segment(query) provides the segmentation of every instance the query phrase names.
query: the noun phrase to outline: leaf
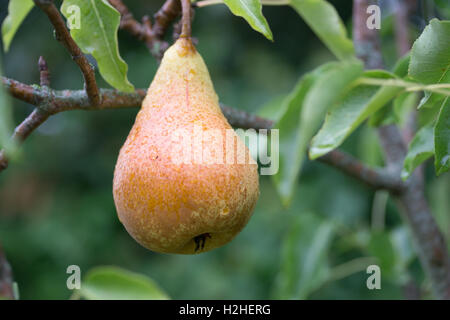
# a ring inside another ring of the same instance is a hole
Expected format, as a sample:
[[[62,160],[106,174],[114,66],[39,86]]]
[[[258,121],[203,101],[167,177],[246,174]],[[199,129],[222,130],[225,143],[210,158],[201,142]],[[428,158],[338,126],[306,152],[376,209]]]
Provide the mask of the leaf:
[[[376,127],[384,125],[392,124],[397,122],[397,114],[393,108],[385,108],[383,107],[373,113],[370,118],[368,124],[373,127]],[[387,73],[392,76],[396,76],[402,78],[406,77],[408,75],[408,71],[410,60],[410,55],[409,53],[399,59],[395,65],[393,69],[393,73]]]
[[[273,36],[269,26],[265,18],[262,13],[262,5],[260,0],[224,0],[224,2],[233,14],[237,16],[243,17],[249,24],[253,29],[261,33],[268,39],[273,41]]]
[[[406,180],[410,176],[417,166],[429,158],[434,155],[434,128],[432,123],[420,129],[415,135],[410,144],[408,150],[404,163],[401,175],[402,180]]]
[[[34,6],[34,2],[31,0],[10,0],[8,7],[8,15],[5,19],[2,24],[2,37],[4,45],[4,51],[7,52],[9,48],[15,34],[23,21],[28,14]]]
[[[410,53],[407,53],[407,54],[400,58],[396,63],[393,68],[392,72],[399,77],[403,77],[402,78],[408,75],[408,72],[411,58]]]
[[[445,96],[440,94],[434,93],[427,91],[424,92],[424,97],[421,99],[417,108],[419,109],[424,108],[432,108],[437,104],[443,103],[442,102],[443,99],[444,101]]]
[[[291,200],[294,186],[307,150],[311,137],[315,134],[323,119],[327,110],[339,97],[346,89],[362,72],[362,64],[358,61],[353,61],[349,62],[337,62],[325,64],[303,78],[286,100],[287,106],[282,107],[285,112],[273,128],[279,129],[279,138],[280,164],[278,173],[273,178],[283,204],[287,207]]]
[[[448,20],[449,18],[450,20],[450,7],[448,1],[449,0],[434,0],[434,2],[440,15],[444,17]]]
[[[340,101],[338,105],[331,110],[327,116],[324,124],[317,135],[313,139],[309,153],[310,159],[315,159],[339,147],[352,132],[371,115],[389,102],[395,94],[402,89],[391,87],[387,87],[380,89],[376,87],[363,85],[354,88]]]
[[[300,112],[303,105],[303,101],[307,92],[314,80],[314,74],[308,74],[299,81],[294,89],[285,100],[281,108],[284,112],[272,129],[279,129],[279,170],[272,178],[279,194],[284,205],[287,206],[292,195],[292,191],[300,169],[303,158],[301,151],[301,138],[299,134],[300,118]]]
[[[330,111],[327,115],[324,123],[318,134],[313,138],[309,152],[310,159],[315,159],[339,147],[351,133],[355,131],[368,117],[374,114],[382,108],[400,92],[403,88],[395,87],[380,87],[365,85],[360,85],[353,88],[348,92],[344,96]],[[394,74],[381,70],[371,70],[364,73],[364,77],[369,77],[385,79],[395,78]]]
[[[135,273],[120,268],[107,266],[105,267],[98,267],[90,271],[82,283],[79,292],[82,297],[91,300],[165,300],[170,298],[154,283],[153,280],[143,275]]]
[[[409,75],[418,81],[425,84],[429,84],[450,83],[450,21],[440,21],[434,18],[414,43],[411,50],[411,59],[409,69]],[[433,105],[438,101],[443,99],[442,95],[426,92],[424,98],[420,103],[419,108],[424,107],[429,107]]]
[[[393,112],[395,120],[395,123],[399,124],[403,127],[408,120],[408,113],[410,112],[417,106],[418,98],[417,92],[403,92],[396,97],[393,102]]]
[[[440,21],[434,18],[414,43],[411,50],[411,59],[409,69],[409,75],[420,82],[425,84],[442,83],[450,81],[450,21]]]
[[[435,162],[436,174],[439,175],[449,170],[450,168],[450,99],[448,96],[442,104],[434,132],[435,132],[434,140],[435,148]]]
[[[390,235],[388,232],[373,232],[370,239],[368,249],[369,253],[377,258],[379,262],[381,269],[384,272],[389,275],[393,270],[395,266],[396,260],[396,256]]]
[[[342,21],[334,7],[326,1],[322,0],[292,0],[291,5],[301,16],[316,34],[338,59],[342,60],[352,58],[355,56],[354,48],[352,40],[348,36],[344,25]]]
[[[277,296],[281,299],[304,299],[328,280],[330,269],[327,257],[331,242],[335,232],[335,225],[327,221],[322,220],[313,214],[307,213],[302,213],[296,217],[283,243],[280,274],[279,274],[277,286]]]
[[[430,198],[429,202],[432,210],[431,211],[433,214],[439,227],[443,234],[448,244],[450,244],[450,197],[448,196],[450,193],[450,173],[446,173],[444,176],[439,179],[434,179],[430,184],[428,193]]]
[[[12,108],[10,98],[5,91],[4,86],[0,84],[0,150],[5,149],[8,154],[14,153],[15,149],[15,145],[11,139],[11,135],[13,130],[13,121]],[[2,74],[2,69],[0,64],[0,77]],[[1,60],[1,54],[0,56],[0,62]]]
[[[383,153],[376,130],[372,127],[368,126],[363,126],[361,132],[358,136],[357,155],[358,158],[367,165],[372,167],[383,166]]]
[[[69,21],[73,20],[73,15],[77,15],[77,11],[71,11],[75,8],[80,8],[80,24],[79,28],[73,26],[70,31],[72,36],[81,49],[86,54],[92,54],[97,61],[100,73],[105,80],[112,86],[117,89],[126,92],[130,92],[134,91],[133,85],[128,81],[127,76],[128,66],[120,56],[118,48],[118,41],[117,36],[120,20],[120,13],[105,0],[64,0],[61,10],[63,14]]]

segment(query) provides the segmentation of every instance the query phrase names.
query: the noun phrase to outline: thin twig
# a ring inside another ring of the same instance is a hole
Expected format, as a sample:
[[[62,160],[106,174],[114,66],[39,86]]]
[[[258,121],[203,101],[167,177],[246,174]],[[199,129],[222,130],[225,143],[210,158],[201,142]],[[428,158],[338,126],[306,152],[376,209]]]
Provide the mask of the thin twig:
[[[161,60],[165,51],[169,46],[168,42],[163,40],[165,34],[172,21],[179,15],[181,11],[180,0],[167,0],[158,12],[154,15],[154,22],[153,27],[148,16],[144,16],[141,23],[137,21],[122,0],[109,0],[110,4],[115,7],[117,11],[121,14],[121,19],[120,28],[126,31],[145,43],[151,54],[159,61]]]
[[[56,37],[70,53],[73,59],[79,67],[83,75],[86,89],[90,101],[94,104],[100,104],[100,98],[95,77],[95,73],[89,62],[71,36],[59,11],[51,0],[34,0],[35,4],[47,15],[55,30]]]
[[[40,56],[38,64],[40,73],[40,85],[44,87],[49,87],[50,85],[50,74],[47,63],[43,57],[41,56]]]

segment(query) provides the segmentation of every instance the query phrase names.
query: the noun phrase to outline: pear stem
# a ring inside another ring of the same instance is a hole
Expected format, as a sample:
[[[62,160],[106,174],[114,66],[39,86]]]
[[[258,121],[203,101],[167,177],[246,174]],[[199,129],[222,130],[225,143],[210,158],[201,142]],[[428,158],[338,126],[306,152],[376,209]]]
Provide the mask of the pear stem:
[[[181,0],[182,10],[182,29],[181,33],[180,38],[191,38],[191,4],[190,0]]]

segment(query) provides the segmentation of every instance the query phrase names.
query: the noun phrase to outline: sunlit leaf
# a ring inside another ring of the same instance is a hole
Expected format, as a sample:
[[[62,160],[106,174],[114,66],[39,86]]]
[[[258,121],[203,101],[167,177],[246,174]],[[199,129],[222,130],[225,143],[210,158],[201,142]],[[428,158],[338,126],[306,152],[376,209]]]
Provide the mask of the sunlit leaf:
[[[401,175],[402,179],[405,180],[411,175],[415,168],[429,158],[434,155],[434,129],[433,124],[429,124],[418,131],[411,142],[409,146],[407,155],[404,161],[404,164]]]
[[[411,59],[409,69],[409,75],[418,81],[425,84],[431,84],[450,83],[450,21],[440,21],[434,18],[414,43],[411,50]],[[444,96],[434,93],[426,92],[424,98],[418,107],[431,107],[437,102],[443,100]]]
[[[169,298],[154,282],[153,280],[143,275],[135,273],[116,267],[97,267],[89,272],[82,283],[79,293],[82,297],[91,300],[165,300]]]
[[[347,88],[362,72],[362,64],[357,61],[349,62],[335,62],[326,64],[318,68],[313,72],[305,76],[287,98],[283,107],[284,113],[274,127],[279,129],[280,143],[279,147],[280,153],[280,165],[278,173],[273,177],[282,201],[285,206],[289,205],[292,197],[294,186],[311,139],[318,129],[323,120],[326,112],[339,98]]]
[[[374,112],[370,117],[368,123],[371,126],[376,127],[384,125],[391,124],[398,122],[396,117],[397,115],[395,109],[395,107],[391,108],[388,102],[384,107]],[[409,53],[399,59],[393,68],[392,73],[389,72],[385,75],[389,75],[386,78],[396,77],[403,78],[408,75],[408,71],[410,60],[410,55]],[[385,88],[380,88],[381,91]],[[402,91],[399,88],[398,92]],[[376,71],[381,71],[380,69]],[[375,77],[377,75],[373,74]]]
[[[359,86],[352,89],[328,114],[323,126],[317,135],[313,138],[311,147],[309,153],[311,159],[315,159],[327,153],[341,145],[350,134],[365,120],[371,115],[389,102],[401,89],[394,87],[387,87],[380,89],[373,86]]]
[[[8,15],[3,22],[1,30],[2,32],[2,37],[4,45],[4,51],[7,52],[13,39],[13,38],[21,24],[25,18],[34,6],[33,0],[10,0],[8,7]]]
[[[323,42],[333,53],[337,57],[342,60],[354,57],[355,54],[352,40],[348,36],[344,25],[335,8],[329,3],[323,0],[292,0],[291,5],[301,16],[310,27]]]
[[[261,33],[270,40],[273,40],[273,36],[269,26],[265,18],[262,13],[262,6],[260,0],[224,0],[224,2],[228,7],[234,15],[242,17],[246,20],[253,29]]]
[[[69,22],[73,22],[70,32],[72,36],[81,49],[86,54],[92,54],[97,61],[100,73],[105,80],[112,86],[120,91],[130,92],[134,91],[133,85],[128,81],[127,76],[128,66],[120,56],[118,48],[118,43],[117,34],[120,22],[120,13],[105,0],[64,0],[61,10],[63,14]],[[76,25],[77,19],[79,13],[79,25]]]

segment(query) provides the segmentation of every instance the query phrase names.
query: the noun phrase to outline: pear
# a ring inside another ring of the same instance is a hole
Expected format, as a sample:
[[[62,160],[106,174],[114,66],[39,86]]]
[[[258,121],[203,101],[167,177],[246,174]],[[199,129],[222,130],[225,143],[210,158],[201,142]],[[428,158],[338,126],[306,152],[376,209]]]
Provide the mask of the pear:
[[[132,237],[143,246],[153,251],[164,253],[193,254],[208,251],[228,243],[242,230],[249,220],[259,195],[257,164],[251,157],[247,148],[233,130],[222,113],[207,67],[189,38],[180,38],[166,51],[156,74],[148,90],[134,124],[119,154],[114,173],[113,186],[113,196],[119,219]]]

